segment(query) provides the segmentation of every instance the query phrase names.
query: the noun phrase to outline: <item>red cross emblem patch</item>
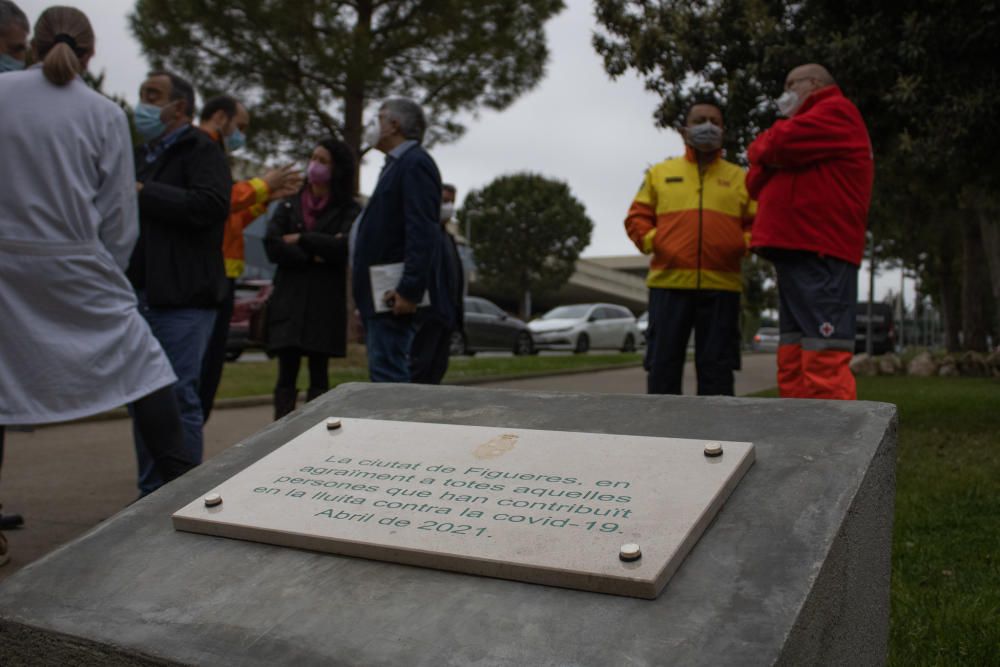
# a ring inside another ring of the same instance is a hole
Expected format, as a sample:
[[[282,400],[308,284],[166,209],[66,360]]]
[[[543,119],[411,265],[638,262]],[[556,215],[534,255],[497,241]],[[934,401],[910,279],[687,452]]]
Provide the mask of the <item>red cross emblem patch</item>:
[[[829,322],[825,322],[820,325],[819,330],[823,337],[828,338],[834,333],[834,326]]]

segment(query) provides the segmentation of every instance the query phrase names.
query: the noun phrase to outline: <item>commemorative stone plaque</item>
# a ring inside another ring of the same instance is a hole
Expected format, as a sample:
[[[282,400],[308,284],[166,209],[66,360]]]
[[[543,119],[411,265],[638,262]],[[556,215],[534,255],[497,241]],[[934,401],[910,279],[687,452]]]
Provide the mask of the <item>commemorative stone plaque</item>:
[[[179,530],[543,584],[644,598],[656,598],[755,459],[752,443],[421,423],[350,418],[328,418],[173,514],[173,524]]]

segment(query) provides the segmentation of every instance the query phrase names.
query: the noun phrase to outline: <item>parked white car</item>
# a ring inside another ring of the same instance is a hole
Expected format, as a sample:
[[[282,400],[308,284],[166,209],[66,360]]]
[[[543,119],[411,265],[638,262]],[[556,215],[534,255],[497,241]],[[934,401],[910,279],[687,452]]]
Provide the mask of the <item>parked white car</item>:
[[[581,354],[593,348],[611,348],[629,352],[634,351],[641,336],[636,324],[636,319],[628,309],[618,305],[600,304],[581,304],[557,307],[528,324],[534,343],[535,349],[568,350]]]
[[[645,311],[637,320],[637,327],[642,336],[643,344],[648,344],[648,338],[649,312]]]

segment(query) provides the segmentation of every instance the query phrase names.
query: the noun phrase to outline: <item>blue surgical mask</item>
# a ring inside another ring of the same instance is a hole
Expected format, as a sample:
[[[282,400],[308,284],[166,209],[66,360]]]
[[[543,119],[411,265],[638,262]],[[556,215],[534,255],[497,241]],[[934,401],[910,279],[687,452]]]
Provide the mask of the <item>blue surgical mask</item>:
[[[160,118],[161,108],[147,103],[140,103],[135,108],[133,116],[136,128],[141,137],[146,141],[150,141],[160,136],[166,131],[166,127]]]
[[[244,146],[246,142],[246,137],[237,127],[225,140],[226,147],[230,151],[234,151],[238,150]]]
[[[701,124],[687,127],[687,143],[693,148],[700,151],[707,152],[718,150],[721,146],[723,135],[722,129],[710,122],[707,121]]]
[[[0,73],[18,71],[25,69],[25,62],[17,59],[7,54],[0,54]]]

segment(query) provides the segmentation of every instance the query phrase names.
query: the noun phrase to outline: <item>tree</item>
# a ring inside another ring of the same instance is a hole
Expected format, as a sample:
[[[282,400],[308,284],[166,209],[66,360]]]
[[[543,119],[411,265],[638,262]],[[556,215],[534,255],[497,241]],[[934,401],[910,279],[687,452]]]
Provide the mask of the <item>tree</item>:
[[[103,69],[99,74],[94,74],[88,71],[83,72],[81,77],[86,84],[94,90],[112,101],[120,107],[125,113],[128,120],[133,145],[139,145],[142,141],[138,133],[135,128],[133,110],[127,101],[123,98],[114,94],[108,94],[104,89],[104,85],[106,74]]]
[[[593,43],[611,77],[616,78],[633,69],[643,78],[648,89],[660,95],[662,102],[654,114],[654,121],[661,127],[681,128],[691,102],[708,92],[722,101],[727,128],[724,146],[730,155],[739,156],[755,135],[774,121],[776,109],[767,101],[779,95],[788,62],[801,47],[803,38],[787,28],[791,11],[781,2],[739,2],[735,0],[663,0],[659,2],[620,0],[595,0],[595,14],[601,29],[594,34]]]
[[[772,264],[755,255],[751,255],[742,262],[743,292],[741,298],[741,329],[744,342],[750,342],[759,327],[762,320],[762,313],[766,310],[776,310],[778,306],[776,283],[776,276]]]
[[[535,174],[521,173],[499,177],[481,190],[473,190],[468,194],[460,216],[474,230],[472,243],[478,277],[487,289],[517,300],[523,299],[521,314],[525,318],[529,316],[527,300],[529,294],[559,290],[574,272],[576,260],[590,242],[593,224],[586,214],[585,208],[571,193],[567,184]]]
[[[427,143],[457,138],[463,130],[457,115],[484,107],[501,110],[542,80],[548,55],[543,24],[563,8],[563,0],[479,0],[470,3],[457,0],[258,0],[137,0],[129,25],[155,67],[166,66],[191,79],[204,95],[226,92],[238,95],[254,112],[252,149],[260,156],[277,152],[301,154],[322,136],[340,137],[360,155],[363,119],[372,103],[393,95],[409,96],[423,105],[430,121]]]

